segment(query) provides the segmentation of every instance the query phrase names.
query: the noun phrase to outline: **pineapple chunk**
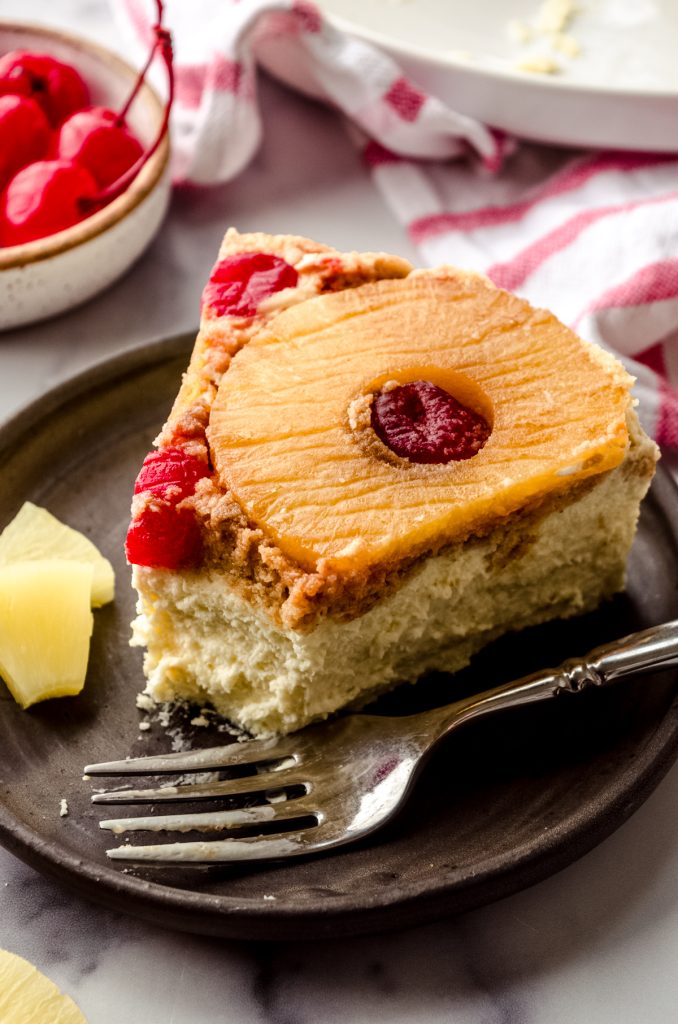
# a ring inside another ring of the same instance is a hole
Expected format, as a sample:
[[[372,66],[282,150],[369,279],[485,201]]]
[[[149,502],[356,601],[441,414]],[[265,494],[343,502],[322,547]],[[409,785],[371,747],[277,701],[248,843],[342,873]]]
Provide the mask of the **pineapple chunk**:
[[[75,1024],[87,1024],[86,1019],[71,998],[61,992],[55,984],[28,961],[7,951],[0,950],[0,1020],[5,1024]]]
[[[91,563],[94,569],[92,580],[91,603],[94,608],[112,601],[114,596],[114,572],[110,563],[84,535],[61,522],[46,510],[27,501],[0,535],[0,567],[16,563],[55,558]]]
[[[85,679],[93,621],[90,605],[93,565],[62,559],[50,559],[25,562],[0,567],[0,673],[16,701],[24,708],[47,698],[77,694],[82,690]]]

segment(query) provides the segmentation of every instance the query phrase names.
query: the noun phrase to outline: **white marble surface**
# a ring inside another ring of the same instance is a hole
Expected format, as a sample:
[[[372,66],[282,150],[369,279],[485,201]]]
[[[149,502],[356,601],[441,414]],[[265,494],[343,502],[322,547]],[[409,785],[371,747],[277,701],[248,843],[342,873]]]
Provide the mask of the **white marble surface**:
[[[28,957],[77,1000],[91,1024],[264,1024],[378,1024],[574,1024],[674,1024],[678,1015],[678,768],[674,768],[649,800],[625,826],[585,858],[544,883],[493,906],[416,930],[348,941],[246,945],[169,932],[85,904],[0,849],[0,946]],[[196,325],[198,295],[225,225],[306,233],[345,248],[384,248],[415,256],[377,197],[332,115],[269,85],[265,91],[268,140],[254,165],[240,181],[211,193],[177,195],[162,234],[134,271],[102,297],[56,321],[0,336],[0,415],[2,419],[60,379],[109,354]],[[48,20],[113,40],[106,7],[95,1],[0,0],[0,16]]]

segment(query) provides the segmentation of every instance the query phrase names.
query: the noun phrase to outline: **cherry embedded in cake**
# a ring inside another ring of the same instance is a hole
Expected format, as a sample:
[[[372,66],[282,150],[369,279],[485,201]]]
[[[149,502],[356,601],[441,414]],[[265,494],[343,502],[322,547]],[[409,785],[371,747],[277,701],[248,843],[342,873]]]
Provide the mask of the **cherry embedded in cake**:
[[[262,302],[277,292],[295,286],[298,280],[298,273],[287,261],[272,253],[255,252],[230,256],[218,261],[203,292],[202,305],[214,315],[235,317],[248,319],[256,315]]]
[[[630,395],[632,380],[615,358],[580,339],[551,315],[494,286],[485,277],[448,267],[416,271],[404,260],[384,254],[345,253],[293,236],[242,235],[230,230],[202,298],[200,333],[174,406],[137,479],[127,550],[139,599],[133,642],[146,647],[147,692],[154,700],[208,703],[233,723],[258,737],[290,732],[434,669],[452,673],[465,666],[476,651],[505,632],[588,611],[624,587],[626,561],[642,500],[654,471],[656,448],[639,426]]]
[[[183,448],[170,446],[148,454],[136,479],[134,489],[135,501],[132,520],[126,539],[126,554],[130,564],[165,569],[175,569],[199,564],[202,556],[202,531],[192,510],[181,505],[184,499],[193,494],[199,480],[210,475],[208,461],[193,456]]]

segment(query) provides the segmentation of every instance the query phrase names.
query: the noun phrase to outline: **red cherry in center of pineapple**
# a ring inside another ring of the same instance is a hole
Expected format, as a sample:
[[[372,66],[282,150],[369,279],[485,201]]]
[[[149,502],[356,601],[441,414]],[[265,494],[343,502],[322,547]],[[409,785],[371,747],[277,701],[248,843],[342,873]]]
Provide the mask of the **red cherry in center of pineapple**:
[[[372,427],[384,444],[399,456],[415,463],[441,464],[472,458],[483,447],[492,430],[483,415],[463,405],[445,390],[427,380],[419,380],[377,393],[372,405]]]
[[[24,51],[13,51],[0,58],[0,95],[10,94],[30,97],[40,104],[52,125],[57,126],[73,112],[85,106],[88,101],[88,89],[76,69],[47,54],[35,54]]]
[[[117,113],[102,107],[90,107],[72,114],[61,126],[55,145],[55,155],[60,159],[74,160],[88,169],[102,189],[115,181],[139,160],[143,154],[142,146]]]

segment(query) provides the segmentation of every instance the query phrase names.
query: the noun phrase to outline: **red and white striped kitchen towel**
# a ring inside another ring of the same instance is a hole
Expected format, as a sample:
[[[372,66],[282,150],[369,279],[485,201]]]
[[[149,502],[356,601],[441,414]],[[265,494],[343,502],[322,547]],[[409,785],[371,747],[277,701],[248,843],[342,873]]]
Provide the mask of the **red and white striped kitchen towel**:
[[[172,119],[176,179],[206,185],[228,180],[244,169],[257,148],[262,130],[256,91],[257,66],[261,65],[291,86],[322,99],[345,114],[364,147],[365,160],[391,209],[429,264],[447,262],[485,272],[498,284],[550,309],[582,335],[618,353],[638,380],[637,391],[643,424],[661,444],[678,445],[678,156],[605,152],[576,154],[525,144],[513,147],[486,127],[455,112],[408,81],[391,58],[371,46],[338,32],[305,0],[168,0],[166,21],[175,38],[176,98]],[[112,0],[113,9],[126,29],[140,63],[149,44],[153,13],[152,0]]]

